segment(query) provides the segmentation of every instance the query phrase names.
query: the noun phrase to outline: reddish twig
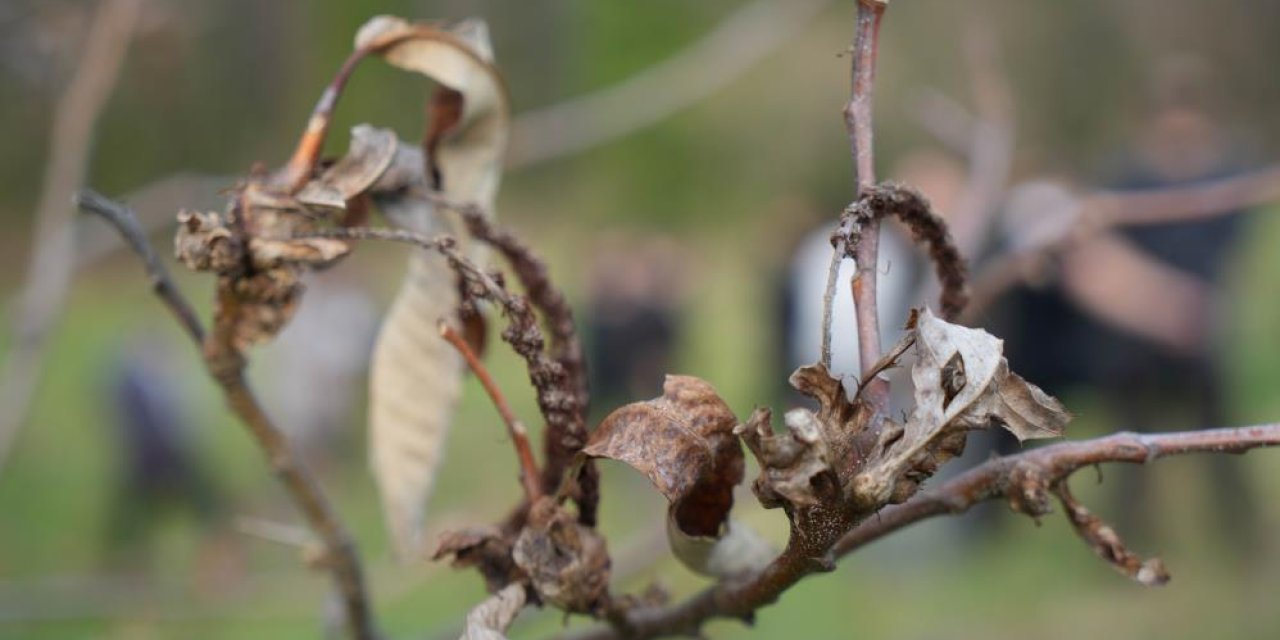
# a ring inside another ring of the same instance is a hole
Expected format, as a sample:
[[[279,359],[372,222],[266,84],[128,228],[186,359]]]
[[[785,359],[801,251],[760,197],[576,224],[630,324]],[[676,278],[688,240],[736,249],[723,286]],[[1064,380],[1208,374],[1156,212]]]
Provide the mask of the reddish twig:
[[[453,346],[465,360],[489,396],[506,425],[516,451],[521,470],[520,479],[530,504],[543,495],[542,488],[539,482],[539,474],[525,426],[515,415],[487,369],[465,339],[446,323],[441,321],[439,325],[441,336]]]
[[[377,636],[372,619],[372,610],[366,594],[362,566],[349,533],[314,477],[292,450],[286,438],[265,412],[245,378],[246,361],[235,345],[234,317],[239,300],[223,286],[219,286],[219,318],[210,334],[205,334],[189,303],[173,285],[168,274],[141,233],[136,219],[129,209],[87,191],[77,199],[86,210],[105,217],[125,235],[127,243],[142,256],[155,290],[201,350],[206,368],[221,388],[230,407],[246,426],[267,458],[271,467],[320,540],[323,549],[317,563],[330,571],[344,605],[346,623],[352,637],[371,640]]]
[[[565,410],[548,414],[544,443],[546,462],[542,475],[544,492],[554,492],[560,486],[575,457],[585,444],[588,434],[586,422],[589,399],[588,379],[584,354],[571,308],[561,290],[552,282],[545,262],[514,233],[495,224],[477,204],[453,202],[432,192],[426,196],[438,206],[457,213],[462,219],[473,238],[494,247],[505,259],[526,293],[529,301],[543,316],[550,340],[548,355],[563,368],[565,379],[565,392],[560,402]],[[581,494],[578,498],[583,524],[595,524],[598,501],[598,472],[593,462],[587,461],[581,468],[576,481]]]
[[[333,112],[348,81],[361,61],[373,53],[373,49],[362,47],[352,52],[344,61],[335,76],[325,88],[313,109],[305,129],[288,163],[276,174],[274,181],[289,193],[293,193],[306,184],[319,159],[332,119]]]

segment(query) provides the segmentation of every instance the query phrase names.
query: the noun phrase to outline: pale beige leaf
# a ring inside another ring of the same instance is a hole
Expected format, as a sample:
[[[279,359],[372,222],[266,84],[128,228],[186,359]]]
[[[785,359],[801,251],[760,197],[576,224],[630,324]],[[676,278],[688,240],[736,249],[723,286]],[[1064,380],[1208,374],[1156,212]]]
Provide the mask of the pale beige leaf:
[[[370,20],[358,33],[355,46],[376,48],[383,58],[395,66],[422,74],[463,95],[464,101],[461,121],[446,137],[437,152],[436,160],[444,175],[444,190],[452,199],[473,202],[489,211],[500,180],[502,163],[510,127],[509,102],[504,83],[494,66],[486,28],[479,21],[464,21],[448,31],[426,25],[415,25],[398,18],[379,16]]]
[[[525,585],[514,583],[502,589],[472,609],[466,617],[465,628],[459,640],[506,640],[505,632],[525,605],[527,596]]]
[[[385,320],[374,351],[370,379],[370,451],[373,470],[396,546],[402,555],[413,557],[420,551],[425,512],[446,437],[460,396],[463,371],[461,358],[438,336],[438,321],[455,317],[459,300],[456,280],[443,257],[415,250],[401,288]],[[506,91],[491,61],[491,52],[484,31],[467,22],[454,32],[427,25],[414,25],[397,18],[377,17],[365,25],[357,36],[356,47],[370,47],[392,65],[423,74],[462,95],[463,115],[440,139],[434,151],[434,166],[440,171],[442,195],[454,201],[474,203],[491,213],[500,178],[509,118]],[[363,158],[347,182],[334,181],[334,190],[341,192],[377,181],[380,193],[388,193],[386,181],[395,182],[403,196],[374,198],[393,224],[423,232],[451,232],[462,240],[461,250],[475,260],[479,250],[468,242],[453,217],[439,215],[423,195],[433,187],[426,179],[422,150],[399,142],[390,156],[386,135],[374,130],[356,130],[352,153]]]

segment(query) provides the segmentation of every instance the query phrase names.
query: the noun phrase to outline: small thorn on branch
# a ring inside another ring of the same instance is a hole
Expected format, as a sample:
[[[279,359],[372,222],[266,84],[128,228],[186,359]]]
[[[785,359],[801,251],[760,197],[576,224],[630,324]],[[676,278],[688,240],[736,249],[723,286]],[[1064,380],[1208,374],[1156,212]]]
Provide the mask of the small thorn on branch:
[[[489,396],[506,425],[517,454],[521,470],[520,479],[528,499],[532,503],[542,496],[542,489],[539,482],[539,472],[525,426],[516,416],[485,366],[471,347],[461,335],[445,322],[441,321],[438,326],[441,336],[453,346],[465,360]]]

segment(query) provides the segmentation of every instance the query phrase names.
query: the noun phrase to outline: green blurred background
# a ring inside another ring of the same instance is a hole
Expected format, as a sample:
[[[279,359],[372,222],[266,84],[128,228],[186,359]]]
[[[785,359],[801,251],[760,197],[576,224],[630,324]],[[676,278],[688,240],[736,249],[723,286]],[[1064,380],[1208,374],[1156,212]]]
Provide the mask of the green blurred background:
[[[104,561],[104,535],[122,459],[104,413],[112,359],[128,336],[142,333],[176,345],[201,463],[236,513],[296,523],[258,451],[227,413],[128,255],[115,255],[78,274],[29,419],[0,476],[0,638],[309,638],[321,634],[327,579],[303,569],[294,549],[238,534],[230,517],[209,528],[181,511],[157,520],[140,565]],[[551,257],[552,271],[578,304],[585,299],[592,242],[622,234],[669,237],[687,256],[675,371],[706,377],[740,415],[774,400],[781,377],[773,361],[773,282],[800,230],[838,212],[852,196],[850,157],[839,111],[848,91],[848,47],[855,2],[829,2],[798,34],[712,96],[614,142],[507,174],[498,206],[502,217]],[[486,19],[518,113],[616,83],[682,50],[746,3],[726,0],[345,2],[147,1],[143,23],[96,134],[89,183],[109,195],[127,194],[178,171],[234,177],[258,161],[276,165],[287,156],[317,94],[345,55],[355,29],[376,12],[423,18],[481,16]],[[1272,638],[1280,636],[1280,455],[1264,451],[1238,459],[1259,495],[1259,519],[1270,536],[1244,559],[1215,530],[1202,459],[1164,460],[1152,468],[1153,532],[1137,549],[1164,557],[1175,577],[1164,589],[1139,588],[1094,558],[1057,515],[1037,527],[1026,518],[1009,518],[992,534],[963,542],[955,529],[930,525],[849,557],[834,574],[809,579],[759,615],[755,631],[720,621],[707,628],[711,637],[1049,638]],[[1169,54],[1192,52],[1211,64],[1221,117],[1256,163],[1280,158],[1279,3],[1253,0],[897,0],[885,20],[876,108],[877,156],[883,173],[912,150],[938,147],[911,112],[920,90],[937,89],[967,104],[970,88],[961,50],[965,34],[976,30],[997,41],[1017,113],[1016,178],[1063,174],[1089,185],[1103,162],[1131,141],[1153,65]],[[58,0],[6,0],[0,10],[0,272],[5,293],[15,291],[25,270],[30,221],[45,163],[50,114],[75,61],[92,5]],[[484,592],[478,576],[437,565],[399,566],[390,557],[375,490],[365,464],[362,409],[355,408],[342,449],[322,475],[364,553],[380,618],[390,638],[445,638]],[[1253,215],[1230,277],[1228,374],[1233,425],[1280,417],[1280,295],[1280,219],[1262,209]],[[513,459],[492,409],[471,382],[431,507],[431,532],[498,519],[517,496]],[[628,569],[617,587],[635,591],[656,580],[680,596],[703,583],[662,554],[652,554],[663,513],[662,499],[628,469],[605,464],[604,530]],[[357,74],[338,110],[338,132],[359,121],[393,126],[411,140],[422,133],[422,82],[371,63]],[[384,304],[398,282],[403,251],[359,253],[346,267]],[[499,379],[529,423],[537,415],[518,362],[498,348],[490,358]],[[1066,399],[1079,418],[1069,432],[1079,438],[1108,432],[1115,422],[1086,392]],[[761,511],[746,492],[739,502],[742,516],[782,540],[783,514]],[[559,615],[525,613],[512,633],[534,638],[560,626]],[[1075,480],[1077,495],[1109,516],[1107,491],[1084,472]],[[179,282],[207,309],[211,281],[182,273]]]

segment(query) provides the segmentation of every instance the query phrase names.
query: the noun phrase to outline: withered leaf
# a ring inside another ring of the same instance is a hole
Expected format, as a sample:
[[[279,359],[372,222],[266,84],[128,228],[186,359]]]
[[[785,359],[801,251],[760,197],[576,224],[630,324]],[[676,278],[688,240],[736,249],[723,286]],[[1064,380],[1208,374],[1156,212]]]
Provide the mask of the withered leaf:
[[[788,431],[774,434],[771,423],[771,410],[759,407],[737,431],[761,463],[761,473],[752,487],[765,508],[775,508],[787,505],[798,507],[812,506],[836,494],[818,494],[822,488],[835,489],[838,485],[836,473],[831,464],[831,456],[818,418],[805,409],[795,409],[787,413],[784,420]]]
[[[918,314],[912,336],[916,346],[917,360],[912,369],[915,406],[906,424],[881,433],[891,433],[892,439],[876,451],[858,480],[864,491],[863,501],[874,503],[886,498],[893,502],[905,501],[942,463],[963,453],[967,431],[996,425],[1007,429],[1021,440],[1059,436],[1072,415],[1057,400],[1011,372],[1002,353],[1002,341],[984,331],[952,324],[938,318],[926,309]]]
[[[523,577],[511,558],[512,542],[498,527],[477,527],[447,532],[441,536],[438,546],[431,559],[437,561],[452,556],[452,566],[456,568],[476,567],[485,580],[486,584],[491,591],[496,590]]]
[[[646,476],[669,501],[668,538],[674,553],[690,570],[720,577],[758,568],[773,557],[772,549],[744,525],[729,520],[734,488],[744,478],[744,457],[735,432],[736,417],[710,384],[696,377],[668,375],[662,396],[650,401],[634,403],[615,410],[597,427],[583,452],[590,456],[622,461]]]
[[[896,460],[901,463],[925,450],[946,430],[963,430],[984,428],[993,423],[1008,430],[1021,440],[1058,436],[1072,416],[1060,402],[1011,372],[1002,354],[1002,341],[982,330],[952,324],[938,318],[925,308],[919,315],[916,331],[917,361],[911,370],[916,406],[904,429],[901,445],[896,448]]]
[[[308,206],[344,209],[348,201],[366,192],[391,167],[400,145],[399,140],[393,130],[362,124],[353,127],[347,153],[334,164],[324,169],[320,176],[306,184],[295,197]]]
[[[578,524],[577,518],[548,498],[544,498],[531,508],[529,523],[521,532],[514,545],[512,556],[516,564],[528,577],[539,597],[568,612],[597,613],[607,600],[610,562],[604,539],[594,529]]]
[[[612,459],[626,463],[645,475],[672,504],[680,528],[689,534],[716,536],[727,518],[733,502],[732,488],[743,480],[744,460],[741,448],[733,431],[738,420],[709,383],[691,376],[668,375],[660,398],[623,406],[607,416],[593,433],[583,452],[590,456]]]

